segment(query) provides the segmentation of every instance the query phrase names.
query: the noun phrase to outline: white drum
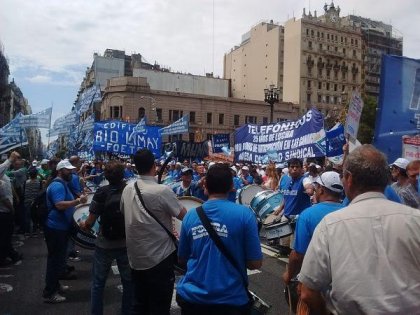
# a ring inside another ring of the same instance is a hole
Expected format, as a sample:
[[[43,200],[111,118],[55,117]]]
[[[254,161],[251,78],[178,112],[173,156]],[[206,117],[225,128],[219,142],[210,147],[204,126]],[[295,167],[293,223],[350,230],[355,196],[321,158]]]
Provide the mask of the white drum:
[[[77,244],[87,249],[95,249],[95,243],[99,230],[99,223],[96,221],[92,228],[90,232],[86,232],[79,227],[80,222],[86,221],[86,220],[89,215],[89,209],[90,203],[77,206],[75,211],[73,215],[74,228],[73,228],[71,237]],[[93,194],[89,195],[93,198]]]
[[[181,197],[178,197],[178,199],[181,203],[187,210],[187,211],[193,208],[196,208],[202,205],[203,203],[204,202],[200,199],[192,196],[185,196]],[[182,221],[181,221],[177,219],[173,219],[173,224],[174,230],[178,233],[177,237],[179,238],[181,230],[181,227]]]
[[[252,200],[259,192],[263,191],[263,188],[261,186],[257,185],[249,185],[244,187],[243,187],[239,193],[238,198],[239,204],[246,205],[244,206],[248,206],[250,205]]]

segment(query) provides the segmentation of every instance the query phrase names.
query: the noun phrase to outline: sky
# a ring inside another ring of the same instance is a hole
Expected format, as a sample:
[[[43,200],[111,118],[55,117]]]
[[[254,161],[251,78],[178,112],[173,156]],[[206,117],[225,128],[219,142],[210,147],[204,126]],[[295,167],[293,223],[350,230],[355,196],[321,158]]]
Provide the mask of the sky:
[[[102,55],[106,48],[125,50],[126,54],[139,53],[150,63],[156,62],[175,71],[203,75],[207,72],[213,72],[217,76],[223,76],[223,55],[241,42],[241,36],[261,21],[273,20],[282,24],[291,17],[301,18],[303,7],[322,16],[325,2],[321,0],[208,0],[127,0],[123,1],[113,0],[0,0],[0,42],[8,59],[11,75],[29,102],[34,113],[53,106],[53,120],[70,112],[87,67],[91,66],[94,52]],[[420,34],[416,25],[420,18],[420,1],[412,0],[390,1],[343,0],[333,2],[341,7],[341,16],[353,14],[392,24],[397,32],[404,37],[404,56],[420,59]]]

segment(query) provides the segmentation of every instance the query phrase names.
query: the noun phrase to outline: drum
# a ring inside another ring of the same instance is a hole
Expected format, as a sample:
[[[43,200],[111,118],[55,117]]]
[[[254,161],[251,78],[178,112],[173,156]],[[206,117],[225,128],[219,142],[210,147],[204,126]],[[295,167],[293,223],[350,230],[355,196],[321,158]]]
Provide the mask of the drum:
[[[266,238],[267,240],[271,240],[285,237],[289,236],[293,234],[293,229],[291,224],[287,221],[283,222],[281,222],[276,224],[268,225],[265,226]]]
[[[203,203],[204,202],[200,199],[192,196],[184,196],[182,197],[178,197],[178,199],[184,207],[188,210],[193,209],[191,208],[196,208],[202,205]],[[178,238],[179,237],[181,230],[181,223],[183,222],[177,219],[174,219],[173,221],[174,228],[178,234]]]
[[[261,186],[255,185],[250,185],[243,187],[239,193],[238,199],[239,203],[240,204],[244,205],[249,206],[252,200],[256,195],[258,193],[264,190],[263,189]]]
[[[279,192],[275,192],[271,190],[267,190],[259,193],[253,198],[250,204],[251,209],[254,211],[257,216],[257,218],[263,222],[267,216],[284,203],[284,199],[283,194]]]
[[[85,221],[89,214],[89,204],[78,205],[73,215],[74,224],[74,228],[71,236],[74,241],[80,246],[87,249],[95,249],[95,243],[99,230],[99,224],[97,220],[89,233],[81,229],[79,225],[81,221]],[[89,194],[88,197],[89,199],[90,195],[93,199],[93,194]]]

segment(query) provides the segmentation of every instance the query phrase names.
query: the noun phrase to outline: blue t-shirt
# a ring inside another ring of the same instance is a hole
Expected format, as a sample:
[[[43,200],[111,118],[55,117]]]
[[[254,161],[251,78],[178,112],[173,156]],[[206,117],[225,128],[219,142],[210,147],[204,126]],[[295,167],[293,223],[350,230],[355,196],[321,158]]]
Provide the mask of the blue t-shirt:
[[[173,190],[177,197],[188,196],[193,196],[197,188],[197,184],[195,182],[191,182],[190,186],[186,189],[184,189],[181,181],[180,185],[177,186],[173,188]]]
[[[321,202],[310,207],[304,210],[298,217],[295,232],[294,246],[294,250],[298,253],[304,255],[306,252],[313,235],[314,231],[316,227],[319,223],[326,215],[340,209],[344,207],[341,203],[327,202]]]
[[[283,176],[283,177],[280,183],[280,191],[284,196],[284,204],[285,202],[284,211],[284,215],[287,217],[291,215],[297,215],[301,213],[305,209],[311,206],[310,197],[306,194],[303,184],[304,175],[298,179],[294,180],[289,176]]]
[[[72,177],[71,181],[67,183],[68,187],[76,199],[75,193],[76,194],[81,194],[83,191],[83,189],[81,185],[80,184],[80,179],[78,175],[74,173],[72,173]]]
[[[47,205],[49,212],[46,222],[46,225],[50,228],[67,231],[71,228],[73,221],[73,215],[76,207],[71,207],[64,210],[58,210],[55,208],[55,204],[61,201],[70,201],[74,200],[73,194],[70,191],[67,185],[67,183],[60,179],[56,179],[47,187]]]
[[[91,180],[98,186],[99,186],[99,185],[103,179],[103,170],[101,169],[93,168],[90,174],[91,175],[95,175],[99,174],[102,176],[97,176],[92,178]]]
[[[261,260],[262,255],[255,214],[247,207],[233,203],[227,200],[217,200],[210,200],[203,204],[203,208],[207,216],[212,223],[225,246],[241,267],[242,275],[236,270],[220,251],[208,235],[199,218],[195,209],[188,211],[182,222],[178,254],[180,258],[187,260],[187,272],[177,285],[177,293],[185,300],[191,303],[202,304],[210,304],[245,305],[249,300],[241,277],[247,278],[246,267],[246,261]]]
[[[198,198],[204,201],[207,201],[208,199],[208,195],[205,194],[205,190],[197,185],[196,186],[193,192],[193,196]]]
[[[385,197],[389,200],[398,203],[402,204],[402,200],[401,199],[395,191],[390,185],[387,185],[384,192]],[[345,197],[342,202],[342,206],[346,206],[350,204],[350,200],[346,197]]]
[[[243,183],[241,179],[239,177],[235,176],[233,178],[233,186],[235,190],[236,191],[233,191],[229,192],[228,196],[228,200],[234,202],[236,201],[237,191],[243,187]]]
[[[245,177],[246,181],[248,181],[248,185],[249,185],[253,184],[254,180],[254,178],[250,175],[249,175]],[[242,179],[241,178],[242,186],[245,185]]]
[[[133,171],[134,170],[125,169],[124,172],[124,177],[125,179],[129,179],[135,177],[135,175]]]

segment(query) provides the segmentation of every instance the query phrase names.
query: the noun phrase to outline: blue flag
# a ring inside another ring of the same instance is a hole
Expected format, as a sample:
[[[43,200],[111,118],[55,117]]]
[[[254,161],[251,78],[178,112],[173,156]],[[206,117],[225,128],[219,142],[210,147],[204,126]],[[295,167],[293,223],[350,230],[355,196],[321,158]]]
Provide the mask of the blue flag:
[[[345,143],[346,145],[346,141],[344,133],[344,126],[341,124],[337,124],[337,125],[333,127],[333,128],[326,132],[326,145],[327,143],[326,150],[326,155],[327,157],[331,157],[338,156],[343,154],[343,147]]]
[[[159,132],[161,136],[166,135],[172,135],[177,134],[188,133],[189,129],[189,114],[187,114],[176,121],[170,125],[166,127],[160,129]]]

